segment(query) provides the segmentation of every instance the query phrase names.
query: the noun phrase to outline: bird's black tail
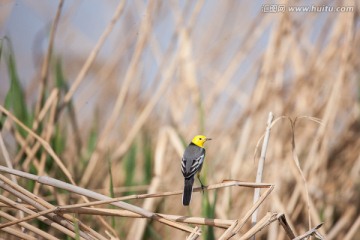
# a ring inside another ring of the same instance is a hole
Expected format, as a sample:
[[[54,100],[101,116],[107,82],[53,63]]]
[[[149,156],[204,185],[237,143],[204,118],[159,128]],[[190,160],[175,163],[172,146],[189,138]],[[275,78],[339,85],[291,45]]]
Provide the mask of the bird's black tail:
[[[192,178],[185,178],[184,185],[184,189],[183,193],[182,202],[184,206],[188,206],[191,200],[192,193],[194,180],[194,177],[190,177]]]

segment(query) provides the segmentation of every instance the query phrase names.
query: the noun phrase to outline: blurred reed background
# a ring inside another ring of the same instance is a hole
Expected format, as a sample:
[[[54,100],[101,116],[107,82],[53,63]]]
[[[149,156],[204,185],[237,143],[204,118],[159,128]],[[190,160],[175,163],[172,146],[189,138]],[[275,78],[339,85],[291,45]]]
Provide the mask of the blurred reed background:
[[[294,12],[265,13],[263,4],[288,4],[284,1],[275,2],[219,1],[66,1],[58,7],[58,2],[22,1],[8,1],[0,2],[1,14],[0,104],[50,144],[77,185],[110,196],[179,190],[183,188],[183,179],[180,169],[180,161],[184,148],[196,134],[204,134],[215,139],[206,144],[207,154],[202,176],[207,184],[218,183],[226,179],[255,182],[259,151],[254,155],[257,144],[265,130],[268,113],[273,112],[276,118],[283,116],[293,118],[307,116],[321,119],[322,125],[304,117],[296,121],[295,129],[296,151],[306,183],[303,181],[296,167],[292,151],[292,128],[288,118],[279,118],[272,127],[262,181],[275,184],[275,189],[260,208],[259,217],[269,211],[284,213],[295,232],[300,235],[309,229],[309,217],[312,226],[324,222],[321,233],[329,239],[360,239],[360,176],[359,67],[360,61],[359,6],[357,1],[290,1],[292,5],[353,6],[353,12]],[[127,201],[151,211],[169,214],[226,219],[239,219],[253,204],[253,188],[226,188],[204,194],[195,193],[189,209],[181,206],[181,196]],[[1,119],[1,135],[5,145],[1,148],[0,163],[5,166],[5,148],[15,169],[38,175],[47,175],[69,183],[66,173],[39,143],[10,118],[2,114]],[[104,217],[120,239],[184,239],[187,234],[156,222],[129,218]],[[55,205],[83,202],[79,196],[18,177],[18,184]],[[288,239],[278,224],[273,224],[256,235],[258,239]],[[106,228],[95,216],[76,215],[83,223],[103,234]],[[217,239],[225,230],[217,228],[203,228],[203,239]],[[65,235],[34,220],[27,221],[61,239]],[[16,216],[17,211],[2,205],[1,211]],[[0,238],[12,239],[10,233],[0,230]],[[305,184],[309,190],[310,212],[309,210]],[[15,199],[9,192],[1,190],[3,195]],[[27,16],[36,19],[33,24],[26,21]],[[252,227],[248,222],[242,233]]]

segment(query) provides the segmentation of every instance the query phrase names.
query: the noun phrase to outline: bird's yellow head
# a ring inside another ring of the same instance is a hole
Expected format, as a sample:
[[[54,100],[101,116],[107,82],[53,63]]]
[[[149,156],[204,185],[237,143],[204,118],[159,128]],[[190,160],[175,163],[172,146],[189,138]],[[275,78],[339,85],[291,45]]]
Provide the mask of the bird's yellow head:
[[[204,147],[204,143],[209,140],[211,140],[211,138],[207,138],[207,137],[202,135],[198,135],[196,136],[192,139],[192,143],[202,148]]]

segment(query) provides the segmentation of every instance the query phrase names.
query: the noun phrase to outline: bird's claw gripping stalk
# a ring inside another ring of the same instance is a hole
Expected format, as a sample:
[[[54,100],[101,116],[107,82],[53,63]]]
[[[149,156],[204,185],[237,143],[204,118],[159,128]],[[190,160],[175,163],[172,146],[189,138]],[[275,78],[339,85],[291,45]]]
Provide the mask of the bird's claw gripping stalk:
[[[202,190],[203,195],[204,193],[204,189],[208,187],[207,186],[203,184],[198,174],[198,177],[197,175],[198,179],[200,182]]]

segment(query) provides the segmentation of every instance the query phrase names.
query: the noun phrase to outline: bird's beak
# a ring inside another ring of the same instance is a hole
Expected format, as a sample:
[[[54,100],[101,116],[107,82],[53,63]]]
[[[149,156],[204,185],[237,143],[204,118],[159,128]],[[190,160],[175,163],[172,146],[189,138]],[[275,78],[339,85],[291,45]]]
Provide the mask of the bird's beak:
[[[206,138],[206,141],[212,140],[212,138]]]

